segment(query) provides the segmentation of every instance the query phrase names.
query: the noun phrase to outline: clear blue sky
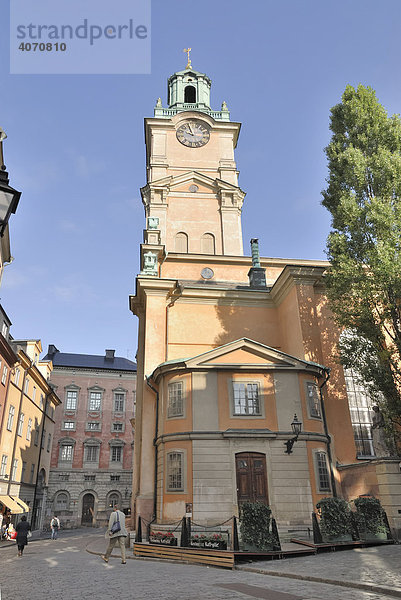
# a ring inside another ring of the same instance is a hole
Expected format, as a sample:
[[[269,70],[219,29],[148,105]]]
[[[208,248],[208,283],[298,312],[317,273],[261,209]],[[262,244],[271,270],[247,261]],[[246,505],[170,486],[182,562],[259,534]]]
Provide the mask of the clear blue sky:
[[[11,243],[14,262],[6,267],[0,292],[2,304],[13,322],[12,333],[16,338],[41,338],[45,351],[52,342],[62,351],[102,354],[105,348],[116,348],[116,354],[134,359],[137,345],[137,320],[128,310],[128,294],[133,293],[144,220],[139,188],[145,184],[144,116],[152,116],[156,99],[160,96],[166,106],[166,78],[186,66],[182,48],[192,46],[192,66],[212,78],[212,106],[217,110],[225,99],[233,119],[243,123],[237,153],[241,187],[247,192],[243,215],[244,244],[248,254],[249,238],[258,236],[263,256],[297,258],[325,258],[324,247],[330,223],[329,216],[320,204],[327,171],[323,149],[329,141],[329,108],[338,102],[347,83],[371,85],[390,113],[401,112],[400,44],[401,10],[400,0],[315,0],[186,1],[182,0],[152,0],[152,67],[150,75],[115,76],[37,76],[9,75],[8,2],[0,3],[0,124],[8,134],[4,152],[12,185],[23,192],[17,213],[11,217]]]

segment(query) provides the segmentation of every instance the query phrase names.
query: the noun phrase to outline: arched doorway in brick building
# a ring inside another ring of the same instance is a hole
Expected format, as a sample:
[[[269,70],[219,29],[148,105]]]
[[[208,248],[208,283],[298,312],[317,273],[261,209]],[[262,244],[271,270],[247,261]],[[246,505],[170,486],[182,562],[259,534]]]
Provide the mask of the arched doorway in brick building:
[[[83,497],[82,502],[82,513],[81,524],[84,526],[92,526],[94,517],[94,508],[95,500],[94,495],[90,493],[86,493]]]

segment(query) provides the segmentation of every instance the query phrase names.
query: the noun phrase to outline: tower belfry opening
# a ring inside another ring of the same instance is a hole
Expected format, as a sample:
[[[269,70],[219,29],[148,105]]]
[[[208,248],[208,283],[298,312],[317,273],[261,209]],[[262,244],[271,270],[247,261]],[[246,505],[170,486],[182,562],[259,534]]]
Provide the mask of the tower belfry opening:
[[[195,87],[191,85],[187,85],[185,88],[184,97],[184,103],[190,103],[195,104],[196,102],[196,91]]]

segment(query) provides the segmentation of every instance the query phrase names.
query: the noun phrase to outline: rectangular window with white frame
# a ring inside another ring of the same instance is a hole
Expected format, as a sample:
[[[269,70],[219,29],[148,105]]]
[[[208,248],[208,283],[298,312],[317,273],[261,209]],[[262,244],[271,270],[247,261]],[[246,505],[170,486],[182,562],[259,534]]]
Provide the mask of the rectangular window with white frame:
[[[117,413],[121,413],[125,412],[125,393],[121,392],[114,392],[114,412]]]
[[[32,401],[35,401],[37,388],[34,386],[33,385],[32,397]]]
[[[328,467],[327,456],[326,452],[320,451],[314,452],[315,464],[315,468],[317,483],[318,492],[323,493],[331,491],[330,476]]]
[[[123,423],[114,422],[112,425],[112,431],[115,432],[123,432]]]
[[[12,481],[16,481],[17,475],[18,463],[18,459],[14,459],[13,462],[12,466],[11,479]]]
[[[33,464],[31,465],[30,478],[30,482],[32,485],[34,478],[35,468],[35,464]]]
[[[17,368],[14,375],[14,382],[17,387],[19,384],[20,379],[20,375],[21,373],[19,368]]]
[[[246,416],[261,416],[261,404],[259,390],[259,384],[250,382],[241,382],[233,381],[233,413],[236,417],[237,415]]]
[[[167,454],[166,458],[167,462],[166,466],[167,468],[167,491],[171,491],[175,492],[184,491],[184,453],[182,452],[175,451]]]
[[[87,422],[86,425],[86,430],[93,431],[100,431],[101,429],[101,423],[98,421],[94,421],[96,422]]]
[[[17,434],[18,436],[22,436],[23,431],[24,417],[24,413],[20,413],[20,418],[19,418]]]
[[[7,424],[7,430],[12,431],[14,418],[15,412],[15,408],[12,404],[11,406],[10,404],[8,417]]]
[[[27,441],[29,441],[31,440],[32,424],[32,419],[30,418],[28,419],[27,430],[26,437]]]
[[[85,459],[84,457],[85,462],[98,462],[99,452],[99,447],[97,446],[88,445],[86,446],[85,447]]]
[[[77,408],[78,391],[76,390],[67,390],[66,394],[65,403],[65,410],[70,411],[75,411]]]
[[[321,419],[321,408],[319,394],[318,386],[313,382],[306,382],[307,403],[308,411],[309,416],[313,418]]]
[[[101,409],[102,393],[97,391],[90,391],[89,396],[89,400],[88,411],[91,412],[100,412]]]
[[[167,417],[170,418],[184,417],[184,400],[183,381],[177,382],[172,382],[168,384],[168,394]]]
[[[75,422],[73,421],[64,421],[62,425],[62,429],[65,430],[75,430]]]
[[[1,381],[1,382],[4,386],[6,383],[8,370],[7,366],[4,366],[3,369]]]
[[[27,396],[28,395],[29,389],[29,380],[28,377],[25,381],[24,392]]]
[[[122,463],[122,447],[120,446],[115,446],[111,447],[111,462],[115,463],[116,462],[120,463],[121,461]]]
[[[2,456],[0,470],[0,477],[4,477],[6,474],[7,468],[8,456],[4,454]]]
[[[73,445],[71,444],[62,444],[60,450],[60,460],[64,462],[72,462],[73,456]]]

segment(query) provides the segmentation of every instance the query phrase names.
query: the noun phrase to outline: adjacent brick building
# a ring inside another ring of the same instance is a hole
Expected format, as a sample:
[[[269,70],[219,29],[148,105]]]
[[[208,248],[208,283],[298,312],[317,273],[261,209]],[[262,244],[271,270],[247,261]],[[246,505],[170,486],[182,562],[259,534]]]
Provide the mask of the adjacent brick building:
[[[104,525],[114,505],[120,502],[124,511],[129,515],[132,481],[133,432],[135,410],[136,388],[136,364],[128,359],[114,356],[114,350],[106,350],[105,356],[64,353],[60,352],[54,345],[50,345],[45,359],[53,361],[51,381],[63,403],[55,413],[55,433],[52,451],[47,516],[56,513],[65,527],[72,527],[82,525],[95,526]]]

